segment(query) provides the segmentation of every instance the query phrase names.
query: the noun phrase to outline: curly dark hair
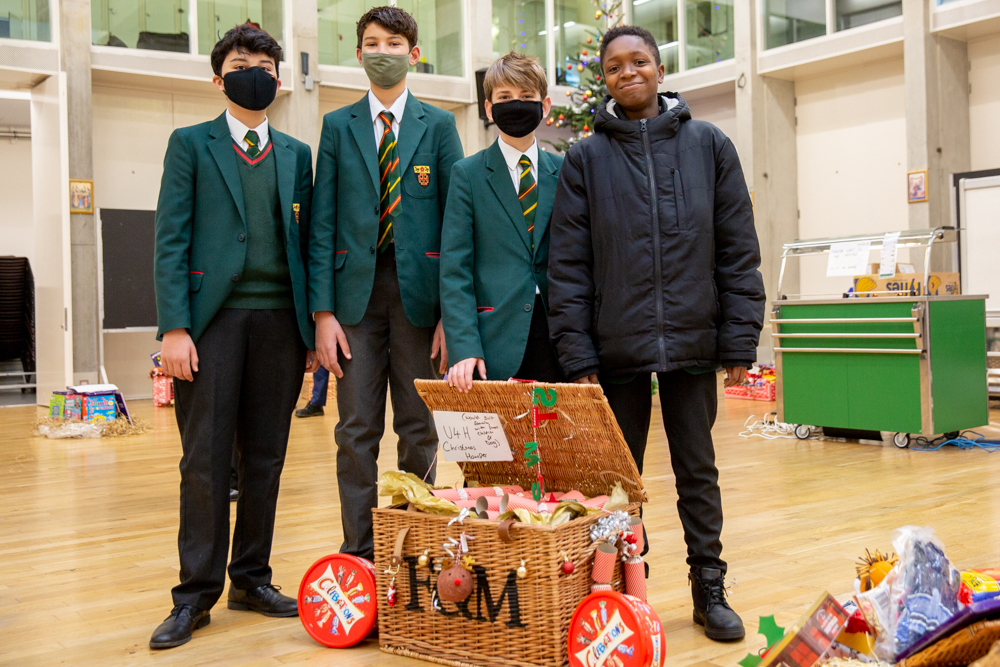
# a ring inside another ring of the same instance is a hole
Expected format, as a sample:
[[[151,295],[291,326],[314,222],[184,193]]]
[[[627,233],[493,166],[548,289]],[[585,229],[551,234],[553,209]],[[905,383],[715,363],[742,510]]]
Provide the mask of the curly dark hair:
[[[361,17],[357,24],[357,49],[361,48],[365,29],[373,22],[393,34],[399,34],[406,38],[410,49],[417,45],[418,27],[414,18],[406,11],[394,6],[373,7]]]
[[[603,67],[606,49],[611,42],[615,39],[626,35],[639,37],[644,41],[651,51],[657,67],[661,65],[661,58],[658,46],[654,37],[651,32],[641,27],[633,25],[619,25],[611,28],[603,35],[601,39],[599,56]]]
[[[282,48],[272,36],[255,24],[248,21],[229,30],[215,46],[212,51],[210,61],[215,74],[221,76],[222,67],[228,55],[234,50],[254,54],[264,53],[273,59],[275,63],[275,74],[277,75],[283,52]]]

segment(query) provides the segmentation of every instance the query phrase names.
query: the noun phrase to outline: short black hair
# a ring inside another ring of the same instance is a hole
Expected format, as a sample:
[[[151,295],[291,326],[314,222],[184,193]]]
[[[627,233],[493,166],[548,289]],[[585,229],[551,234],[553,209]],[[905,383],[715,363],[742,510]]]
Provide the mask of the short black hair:
[[[411,50],[417,45],[418,33],[418,27],[414,18],[406,11],[394,6],[373,7],[361,17],[357,24],[357,48],[361,49],[364,33],[369,24],[374,23],[380,26],[392,34],[398,34],[405,37]]]
[[[283,51],[281,46],[270,34],[248,21],[229,30],[215,46],[212,51],[210,61],[215,74],[221,76],[222,67],[228,55],[234,50],[254,54],[264,53],[273,59],[275,63],[275,74],[277,74]]]
[[[608,46],[614,39],[624,36],[633,36],[641,38],[644,41],[651,51],[657,67],[661,66],[661,57],[659,52],[659,48],[654,37],[651,32],[641,27],[633,25],[621,25],[610,28],[602,37],[600,44],[600,60],[602,64],[602,70],[605,57],[605,53]]]

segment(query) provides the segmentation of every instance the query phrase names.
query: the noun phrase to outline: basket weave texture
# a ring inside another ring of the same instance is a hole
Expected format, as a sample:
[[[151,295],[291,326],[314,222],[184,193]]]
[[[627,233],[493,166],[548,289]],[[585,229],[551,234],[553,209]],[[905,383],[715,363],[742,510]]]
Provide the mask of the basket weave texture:
[[[964,667],[970,663],[988,654],[994,643],[1000,640],[1000,620],[988,620],[975,623],[948,636],[916,654],[899,662],[896,667]]]
[[[392,575],[385,572],[401,531],[408,528],[402,548],[403,564],[395,577],[396,606],[379,605],[379,640],[383,651],[449,665],[560,667],[568,664],[567,646],[570,621],[577,606],[590,592],[595,546],[589,530],[602,516],[581,517],[559,526],[514,524],[510,530],[513,543],[501,540],[497,522],[470,518],[448,525],[451,517],[408,511],[405,505],[374,510],[375,553],[379,599],[384,601]],[[417,390],[430,409],[498,413],[515,460],[511,462],[464,463],[465,479],[487,485],[517,484],[528,490],[536,476],[522,463],[522,443],[533,440],[530,413],[532,387],[556,388],[559,397],[553,410],[560,418],[544,423],[537,432],[546,491],[580,490],[589,496],[606,494],[617,480],[631,497],[627,512],[636,517],[645,494],[634,463],[599,385],[541,385],[507,382],[477,382],[469,394],[461,394],[439,381],[417,381]],[[468,554],[475,559],[473,592],[464,603],[441,602],[442,611],[433,611],[431,602],[439,570],[418,567],[417,558],[427,550],[438,566],[448,537],[458,539],[462,532],[471,537]],[[612,578],[615,590],[624,591],[623,569],[619,558]],[[562,572],[563,554],[575,564],[570,575]],[[520,580],[515,574],[523,559],[528,575]]]

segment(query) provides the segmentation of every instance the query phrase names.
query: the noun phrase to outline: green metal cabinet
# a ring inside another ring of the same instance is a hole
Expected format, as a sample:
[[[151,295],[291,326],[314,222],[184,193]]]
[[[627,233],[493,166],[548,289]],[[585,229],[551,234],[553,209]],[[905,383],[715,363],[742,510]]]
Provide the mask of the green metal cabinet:
[[[931,435],[987,425],[988,413],[984,296],[927,296],[831,299],[774,302],[771,320],[775,345],[778,417],[783,422],[804,425]]]

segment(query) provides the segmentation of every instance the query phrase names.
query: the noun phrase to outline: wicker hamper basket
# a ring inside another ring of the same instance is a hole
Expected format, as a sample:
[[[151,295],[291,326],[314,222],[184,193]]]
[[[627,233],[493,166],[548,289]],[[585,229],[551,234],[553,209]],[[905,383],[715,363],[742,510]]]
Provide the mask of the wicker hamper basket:
[[[449,665],[506,665],[560,667],[568,664],[567,643],[570,620],[579,602],[589,594],[595,546],[589,532],[600,516],[582,517],[556,527],[515,523],[503,539],[497,522],[470,518],[448,526],[451,517],[408,511],[406,505],[374,510],[375,551],[379,600],[385,600],[391,576],[386,570],[392,555],[399,548],[404,561],[396,577],[397,605],[379,605],[379,641],[383,651]],[[557,390],[556,419],[544,423],[537,432],[546,491],[578,490],[591,497],[606,494],[617,481],[629,495],[628,511],[635,516],[645,496],[638,471],[599,385],[567,384],[544,385],[509,382],[477,382],[469,393],[461,394],[440,381],[416,381],[418,392],[431,410],[499,413],[515,461],[461,464],[467,482],[482,485],[519,485],[529,490],[536,474],[525,466],[521,454],[523,443],[533,440],[530,412],[532,388],[540,386]],[[468,551],[475,560],[475,588],[465,603],[441,603],[441,612],[431,609],[437,571],[418,566],[418,557],[429,548],[431,557],[440,557],[447,537],[457,538],[463,531],[473,538]],[[621,560],[615,565],[614,587],[624,590]],[[576,565],[568,576],[562,570],[564,555]],[[515,573],[524,559],[528,575],[520,580]]]
[[[978,622],[957,631],[916,654],[897,663],[897,667],[963,667],[987,654],[995,642],[1000,641],[1000,620],[988,620]]]

